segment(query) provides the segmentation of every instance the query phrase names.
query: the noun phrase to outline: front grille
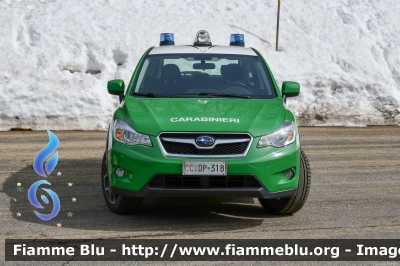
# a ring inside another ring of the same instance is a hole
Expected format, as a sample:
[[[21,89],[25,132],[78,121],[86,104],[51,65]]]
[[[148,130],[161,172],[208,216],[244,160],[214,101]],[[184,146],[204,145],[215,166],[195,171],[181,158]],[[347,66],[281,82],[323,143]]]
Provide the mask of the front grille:
[[[190,144],[182,143],[176,143],[172,142],[162,141],[162,143],[166,152],[173,154],[199,155],[231,155],[240,154],[244,153],[248,145],[248,142],[237,143],[221,144],[216,145],[213,149],[205,150],[197,149],[194,145]]]
[[[216,176],[194,176],[172,175],[156,175],[148,185],[149,188],[177,189],[196,189],[219,188],[260,188],[262,187],[258,180],[254,176],[250,175],[238,175]]]
[[[164,133],[160,134],[159,139],[161,144],[165,151],[167,156],[170,155],[181,155],[183,158],[185,155],[196,156],[205,156],[203,157],[212,156],[228,156],[244,156],[251,142],[251,137],[249,134],[241,133],[237,134],[225,133],[200,133]],[[179,142],[179,140],[192,140],[194,143],[194,140],[201,136],[206,136],[211,136],[215,139],[216,145],[211,149],[201,149],[195,146],[197,145],[191,143]],[[174,139],[177,141],[171,141],[165,140],[166,138],[170,139]],[[219,139],[220,141],[229,142],[227,143],[218,143]],[[241,142],[235,142],[241,140],[239,139],[245,139]],[[233,143],[229,143],[230,140]]]
[[[194,139],[198,137],[206,135],[208,136],[209,135],[213,136],[216,140],[219,139],[234,139],[249,138],[249,135],[244,133],[233,134],[231,133],[204,133],[200,132],[198,133],[163,133],[159,136],[165,138],[171,138],[190,139]]]

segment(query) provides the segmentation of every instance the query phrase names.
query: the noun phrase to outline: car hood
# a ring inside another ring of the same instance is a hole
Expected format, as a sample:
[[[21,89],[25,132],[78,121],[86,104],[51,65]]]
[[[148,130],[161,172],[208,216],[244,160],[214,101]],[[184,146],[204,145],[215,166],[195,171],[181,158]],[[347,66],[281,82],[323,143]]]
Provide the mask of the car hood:
[[[250,99],[228,98],[146,98],[132,97],[128,96],[124,101],[123,108],[125,119],[136,131],[155,136],[162,132],[248,132],[255,137],[273,132],[283,123],[285,116],[285,110],[281,99]]]

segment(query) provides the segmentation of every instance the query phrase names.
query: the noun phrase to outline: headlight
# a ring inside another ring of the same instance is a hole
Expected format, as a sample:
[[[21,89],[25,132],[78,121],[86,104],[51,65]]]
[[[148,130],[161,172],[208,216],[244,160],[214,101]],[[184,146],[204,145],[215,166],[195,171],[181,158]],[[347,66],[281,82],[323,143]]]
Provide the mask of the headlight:
[[[127,122],[121,119],[116,119],[114,125],[114,139],[117,141],[127,145],[135,145],[140,144],[148,146],[152,146],[151,138],[147,135],[136,132],[133,128],[131,128]]]
[[[296,135],[296,133],[294,125],[292,121],[285,121],[280,127],[271,134],[262,136],[259,141],[257,147],[263,147],[268,146],[281,147],[285,146],[294,142]]]

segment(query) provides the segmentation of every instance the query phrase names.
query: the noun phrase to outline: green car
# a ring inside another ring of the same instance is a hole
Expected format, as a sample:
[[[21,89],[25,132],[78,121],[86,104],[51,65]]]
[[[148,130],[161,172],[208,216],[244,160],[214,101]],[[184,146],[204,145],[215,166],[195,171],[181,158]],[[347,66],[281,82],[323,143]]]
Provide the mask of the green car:
[[[287,97],[298,96],[301,86],[295,82],[284,81],[281,92],[266,62],[258,50],[244,47],[244,35],[232,33],[229,46],[212,46],[210,35],[205,31],[198,31],[193,45],[174,45],[174,35],[170,33],[161,34],[159,47],[153,47],[147,50],[140,60],[126,89],[123,80],[112,80],[108,82],[108,93],[119,96],[121,102],[109,126],[105,153],[103,158],[101,178],[104,197],[111,211],[121,214],[135,213],[145,197],[244,197],[257,198],[266,211],[278,214],[292,214],[301,209],[308,195],[311,180],[310,167],[306,156],[301,149],[299,132],[295,117],[285,104]]]

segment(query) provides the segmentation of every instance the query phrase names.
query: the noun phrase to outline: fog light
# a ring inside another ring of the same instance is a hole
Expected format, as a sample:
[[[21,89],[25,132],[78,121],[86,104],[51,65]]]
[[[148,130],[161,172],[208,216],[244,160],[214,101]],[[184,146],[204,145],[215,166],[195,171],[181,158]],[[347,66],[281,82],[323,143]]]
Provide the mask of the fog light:
[[[118,177],[122,177],[124,174],[124,169],[122,168],[117,168],[115,169],[115,173]]]
[[[285,173],[283,173],[286,178],[290,179],[294,177],[294,171],[292,169],[288,169],[283,172]]]

